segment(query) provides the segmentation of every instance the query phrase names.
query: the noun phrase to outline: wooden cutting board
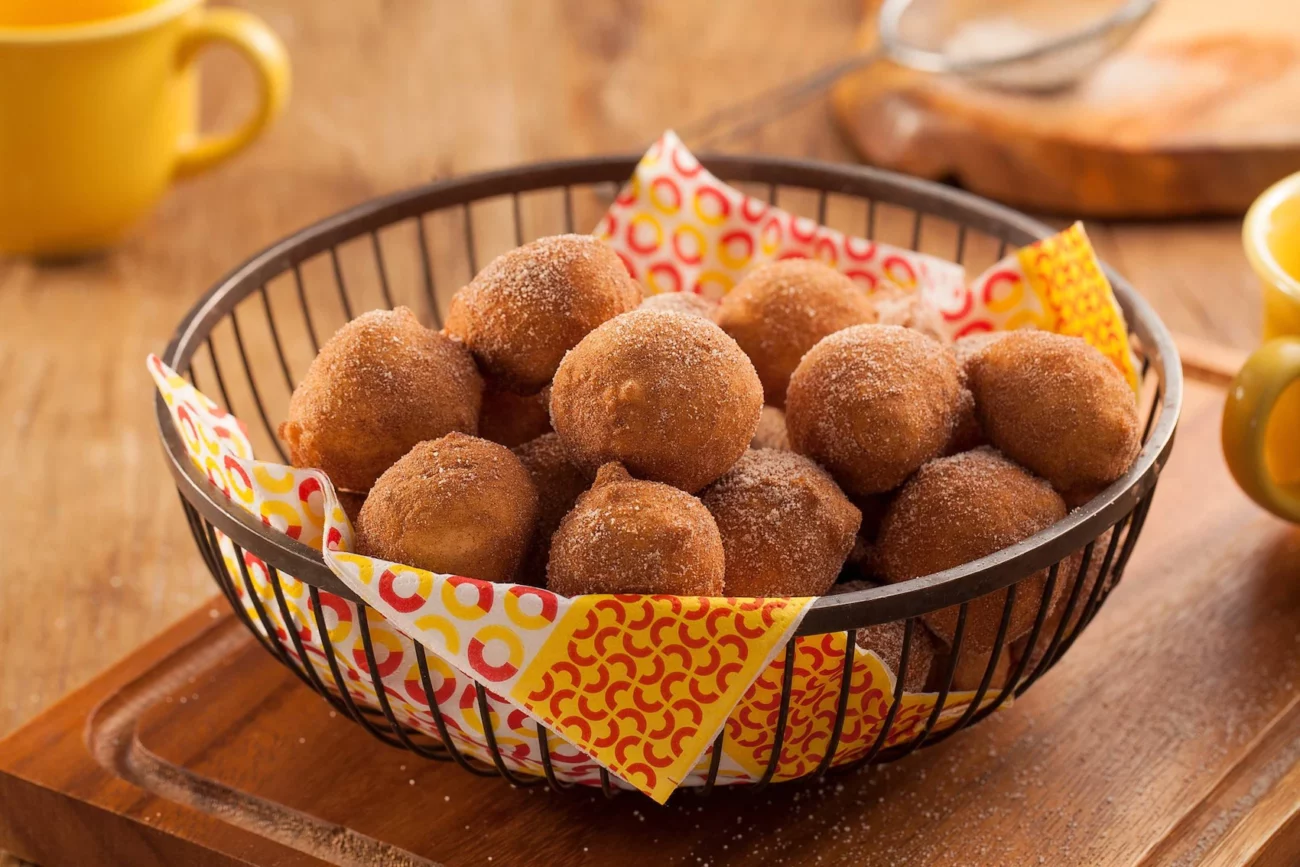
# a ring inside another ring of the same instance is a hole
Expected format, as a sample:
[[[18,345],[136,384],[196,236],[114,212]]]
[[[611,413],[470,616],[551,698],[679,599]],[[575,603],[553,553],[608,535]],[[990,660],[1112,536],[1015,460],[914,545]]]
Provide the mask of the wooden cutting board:
[[[1178,441],[1123,582],[1062,662],[1008,711],[895,765],[830,778],[821,785],[781,784],[761,794],[719,788],[708,799],[681,792],[662,808],[631,794],[607,801],[596,791],[519,790],[383,746],[343,719],[265,653],[216,599],[0,743],[0,847],[46,867],[188,867],[370,865],[626,865],[761,863],[793,865],[1189,865],[1294,865],[1300,843],[1300,531],[1256,509],[1233,485],[1218,454],[1218,424],[1224,378],[1215,357],[1194,359]]]
[[[1269,183],[1300,169],[1300,10],[1294,0],[1162,0],[1135,38],[1069,93],[1041,96],[1001,92],[881,63],[843,80],[833,91],[834,112],[844,133],[866,162],[931,178],[954,178],[970,190],[1024,209],[1091,217],[1143,217],[1241,213]],[[857,40],[862,48],[874,44],[877,0],[867,0],[865,22]]]

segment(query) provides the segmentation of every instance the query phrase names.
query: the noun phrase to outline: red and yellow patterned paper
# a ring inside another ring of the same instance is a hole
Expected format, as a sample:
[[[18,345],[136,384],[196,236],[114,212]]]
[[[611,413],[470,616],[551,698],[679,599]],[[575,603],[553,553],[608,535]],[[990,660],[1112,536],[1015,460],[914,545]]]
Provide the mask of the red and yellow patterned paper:
[[[951,340],[973,332],[1031,327],[1082,337],[1109,357],[1137,389],[1137,371],[1121,311],[1081,224],[1011,254],[969,282],[963,267],[940,258],[844,234],[742,193],[707,172],[671,130],[646,152],[635,172],[594,232],[617,252],[648,294],[685,290],[718,300],[750,270],[774,260],[796,257],[817,258],[858,282],[869,294],[885,281],[916,292],[936,314],[940,329]]]

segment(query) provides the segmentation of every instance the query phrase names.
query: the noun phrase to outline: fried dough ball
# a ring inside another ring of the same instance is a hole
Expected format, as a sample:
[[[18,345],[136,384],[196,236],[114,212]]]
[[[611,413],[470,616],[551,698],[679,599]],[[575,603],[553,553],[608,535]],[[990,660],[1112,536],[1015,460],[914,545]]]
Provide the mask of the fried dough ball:
[[[785,450],[790,450],[788,434],[784,412],[776,407],[764,406],[761,412],[758,426],[750,442],[750,448],[754,449],[771,448]]]
[[[539,511],[536,530],[520,573],[520,582],[540,586],[545,583],[546,571],[552,536],[566,514],[571,511],[580,495],[590,487],[591,478],[571,462],[557,435],[553,431],[512,449],[532,478],[538,494]]]
[[[960,386],[957,367],[951,353],[938,342],[900,326],[861,325],[828,336],[808,352],[791,379],[785,411],[792,449],[824,465],[848,493],[858,495],[882,492],[897,487],[922,464],[940,454],[949,441],[957,415]]]
[[[291,396],[286,421],[279,426],[279,437],[287,444],[292,465],[322,469],[337,488],[366,492],[383,472],[418,443],[455,431],[476,434],[483,383],[469,353],[459,341],[423,327],[409,309],[400,307],[392,311],[370,311],[345,324],[326,342]]]
[[[665,292],[645,297],[640,305],[641,309],[686,313],[699,316],[711,322],[715,320],[719,303],[692,292]]]
[[[947,342],[943,334],[940,317],[934,309],[925,304],[918,291],[910,291],[889,282],[883,282],[876,287],[869,297],[876,310],[879,324],[897,325],[915,330],[940,342]]]
[[[927,462],[902,489],[884,518],[876,550],[881,576],[893,584],[965,564],[1021,541],[1066,517],[1066,505],[1050,486],[988,447]],[[985,652],[993,647],[1008,591],[1000,590],[969,602],[962,647]],[[1019,582],[1005,641],[1013,641],[1031,629],[1043,594],[1047,570]],[[941,640],[952,644],[959,608],[954,606],[924,615],[925,621]],[[1059,597],[1060,581],[1049,605]]]
[[[897,679],[902,656],[902,648],[906,628],[905,621],[897,620],[860,628],[856,631],[855,642],[859,648],[873,652],[890,670]],[[930,677],[934,661],[941,648],[929,631],[918,622],[913,628],[908,653],[907,669],[904,673],[903,684],[905,692],[919,693],[925,691]],[[835,585],[827,595],[836,595],[868,589],[876,585],[867,581],[851,581]]]
[[[606,462],[617,461],[640,478],[668,483],[692,494],[720,476],[743,455],[756,430],[762,403],[762,389],[751,363],[737,344],[713,324],[691,314],[638,310],[618,317],[597,328],[566,356],[554,378],[551,403],[552,424],[577,465],[593,471]]]
[[[418,444],[379,478],[360,511],[356,535],[357,552],[436,572],[496,582],[512,582],[538,519],[538,496],[527,470],[515,455],[502,445],[464,434],[456,433]]]
[[[567,596],[595,593],[627,594],[722,595],[724,583],[724,548],[717,526],[707,509],[694,497],[667,484],[633,479],[622,466],[613,463],[602,466],[591,489],[579,498],[574,508],[564,518],[552,538],[546,584],[551,591]]]
[[[716,317],[718,324],[735,339],[752,361],[762,383],[766,404],[783,408],[790,377],[805,354],[824,337],[850,326],[877,321],[875,309],[863,290],[850,279],[821,262],[807,259],[787,259],[765,265],[749,273],[723,298]]]
[[[853,545],[862,516],[825,471],[806,458],[787,451],[764,449],[747,451],[729,471],[701,492],[700,499],[717,522],[726,554],[725,595],[743,597],[815,596],[824,594],[835,581]]]
[[[969,364],[969,384],[975,398],[980,420],[992,444],[1014,460],[1046,479],[1064,495],[1099,489],[1121,477],[1136,457],[1141,447],[1139,418],[1134,393],[1119,370],[1095,348],[1081,339],[1037,330],[1012,331],[977,353]]]
[[[549,412],[549,390],[545,388],[540,392],[530,395],[520,395],[488,384],[484,391],[480,414],[478,436],[511,448],[541,436],[551,431]]]
[[[641,302],[641,291],[613,250],[592,236],[570,234],[539,239],[497,257],[455,295],[446,323],[448,332],[464,341],[485,373],[502,387],[522,393],[536,392],[550,381],[564,354],[601,323],[634,308]]]

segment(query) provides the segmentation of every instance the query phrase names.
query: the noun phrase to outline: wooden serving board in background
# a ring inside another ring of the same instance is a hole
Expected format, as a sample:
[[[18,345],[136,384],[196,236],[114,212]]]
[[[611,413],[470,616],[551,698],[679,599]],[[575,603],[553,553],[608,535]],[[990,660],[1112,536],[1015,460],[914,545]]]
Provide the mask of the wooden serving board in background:
[[[1133,40],[1072,91],[1042,96],[998,91],[881,63],[844,79],[832,93],[836,118],[848,139],[866,162],[931,178],[953,177],[970,190],[1024,209],[1093,217],[1143,217],[1241,213],[1268,184],[1300,168],[1300,15],[1294,0],[1162,0]],[[867,0],[859,46],[875,44],[877,0]]]
[[[46,867],[329,865],[691,864],[748,863],[898,865],[1293,865],[1300,848],[1300,533],[1251,505],[1229,479],[1217,446],[1222,383],[1212,358],[1191,365],[1219,382],[1190,381],[1177,443],[1124,581],[1062,663],[1011,708],[939,746],[889,766],[807,784],[776,785],[762,794],[719,788],[708,799],[680,792],[663,809],[631,794],[607,801],[596,791],[519,790],[383,746],[334,713],[258,646],[217,599],[0,743],[0,847]]]

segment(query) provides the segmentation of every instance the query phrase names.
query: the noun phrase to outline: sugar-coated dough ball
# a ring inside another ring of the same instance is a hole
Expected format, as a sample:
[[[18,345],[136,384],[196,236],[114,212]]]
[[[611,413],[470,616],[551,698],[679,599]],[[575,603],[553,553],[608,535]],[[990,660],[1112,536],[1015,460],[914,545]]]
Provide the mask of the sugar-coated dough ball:
[[[991,449],[983,448],[927,462],[904,486],[886,513],[875,550],[882,578],[894,584],[962,565],[1017,543],[1063,519],[1067,512],[1064,502],[1051,486]],[[984,651],[992,649],[1008,592],[1004,589],[975,599],[969,604],[962,646]],[[1019,582],[1006,637],[1010,643],[1031,629],[1041,601],[1047,575],[1046,570]],[[952,643],[959,610],[954,606],[924,615],[927,623],[942,640]],[[1051,601],[1058,597],[1061,581]]]
[[[724,549],[716,524],[706,508],[694,497],[670,485],[633,479],[620,465],[610,463],[600,469],[593,487],[581,496],[572,511],[566,515],[552,538],[546,586],[564,597],[593,593],[721,596],[724,582]]]
[[[539,585],[544,584],[552,536],[563,518],[574,506],[579,496],[591,486],[591,477],[571,462],[557,435],[553,431],[512,449],[532,477],[539,499],[539,513],[536,530],[520,573],[520,582]]]
[[[357,552],[432,571],[496,582],[512,582],[536,526],[539,498],[527,470],[508,448],[476,437],[455,433],[419,444],[378,478],[361,510],[356,530]]]
[[[808,459],[788,451],[765,449],[747,451],[729,471],[701,492],[700,499],[716,520],[726,554],[725,595],[744,597],[813,596],[825,594],[836,579],[854,543],[862,516],[825,471]]]
[[[1096,349],[1081,339],[1042,331],[1024,330],[1011,332],[976,354],[969,364],[968,378],[982,425],[992,444],[1012,459],[1046,479],[1063,494],[1099,490],[1124,475],[1140,451],[1140,424],[1134,393],[1120,371]]]
[[[464,341],[486,374],[501,386],[522,393],[535,392],[550,381],[564,354],[601,323],[638,306],[642,292],[613,250],[592,236],[570,234],[539,239],[497,257],[454,297],[446,324],[447,330]]]
[[[484,388],[478,435],[483,438],[512,448],[541,436],[551,431],[549,412],[549,391],[546,387],[536,394],[521,395],[489,385]]]
[[[696,315],[714,322],[719,305],[717,302],[692,292],[665,292],[645,297],[639,306],[643,309],[686,313]]]
[[[619,316],[595,329],[564,358],[552,383],[551,422],[576,464],[592,471],[605,463],[618,461],[637,477],[666,483],[693,493],[721,475],[743,455],[756,429],[762,405],[762,389],[752,365],[736,343],[715,325],[690,314],[641,310]]]
[[[837,332],[821,341],[807,353],[792,377],[787,397],[786,418],[792,450],[805,455],[827,468],[845,490],[856,495],[884,492],[896,487],[925,462],[939,455],[949,442],[958,411],[960,386],[956,363],[947,348],[922,334],[899,326],[861,325]]]
[[[784,411],[775,407],[763,406],[757,428],[751,440],[750,447],[754,449],[771,448],[785,450],[790,450],[789,440]]]
[[[896,620],[857,629],[854,640],[859,648],[871,651],[885,663],[896,678],[900,667],[906,627],[904,620]],[[918,621],[913,627],[908,653],[907,668],[904,673],[903,684],[905,692],[919,693],[925,691],[930,678],[934,660],[941,649],[934,636]],[[836,584],[827,595],[836,595],[868,589],[876,585],[867,581],[858,580]]]
[[[280,438],[287,444],[292,465],[323,470],[338,489],[367,492],[378,477],[416,444],[455,431],[476,434],[483,383],[469,353],[460,342],[422,326],[407,307],[389,311],[369,311],[346,324],[326,342],[291,396],[286,420],[279,428]]]
[[[806,259],[788,259],[762,266],[745,276],[723,299],[716,318],[719,325],[732,336],[753,362],[763,386],[766,404],[783,407],[790,377],[805,354],[824,337],[850,326],[876,321],[876,311],[863,289],[846,276],[818,261]]]

